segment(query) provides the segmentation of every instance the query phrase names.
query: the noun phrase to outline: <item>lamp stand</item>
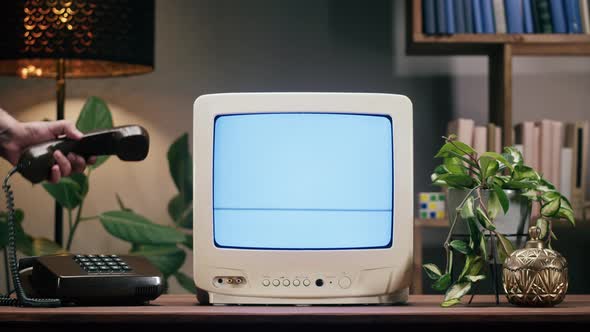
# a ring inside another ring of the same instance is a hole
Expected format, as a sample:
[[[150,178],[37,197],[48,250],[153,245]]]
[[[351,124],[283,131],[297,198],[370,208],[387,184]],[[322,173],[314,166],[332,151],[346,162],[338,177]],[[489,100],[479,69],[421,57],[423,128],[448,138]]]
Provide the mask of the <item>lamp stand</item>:
[[[57,111],[57,120],[64,120],[65,88],[65,59],[61,58],[56,61],[56,89]],[[63,209],[59,202],[55,200],[55,209],[54,232],[54,238],[55,242],[61,246],[63,246]]]

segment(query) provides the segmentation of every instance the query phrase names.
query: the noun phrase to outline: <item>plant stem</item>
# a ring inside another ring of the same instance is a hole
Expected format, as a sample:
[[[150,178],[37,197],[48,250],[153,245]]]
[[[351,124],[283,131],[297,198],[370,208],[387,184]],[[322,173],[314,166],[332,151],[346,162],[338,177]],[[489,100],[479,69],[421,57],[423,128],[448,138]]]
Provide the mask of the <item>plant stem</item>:
[[[74,235],[77,228],[81,220],[81,215],[83,207],[84,201],[85,200],[82,200],[78,208],[75,221],[72,228],[70,230],[66,247],[67,252],[68,251],[70,250]]]
[[[95,220],[100,218],[101,217],[97,215],[95,216],[86,217],[82,217],[81,216],[80,221],[84,221]]]
[[[452,234],[458,218],[459,212],[460,211],[455,211],[455,216],[452,223],[448,234],[446,239],[444,243],[444,247],[446,252],[447,261],[446,268],[446,273],[450,273],[451,267],[449,263],[450,259],[450,245],[449,245]],[[479,187],[474,187],[476,188],[471,189],[457,208],[457,210],[461,209],[467,200],[471,195],[473,191],[477,189]]]
[[[70,233],[71,231],[73,226],[72,221],[72,210],[68,208],[67,210],[68,212],[68,222]]]

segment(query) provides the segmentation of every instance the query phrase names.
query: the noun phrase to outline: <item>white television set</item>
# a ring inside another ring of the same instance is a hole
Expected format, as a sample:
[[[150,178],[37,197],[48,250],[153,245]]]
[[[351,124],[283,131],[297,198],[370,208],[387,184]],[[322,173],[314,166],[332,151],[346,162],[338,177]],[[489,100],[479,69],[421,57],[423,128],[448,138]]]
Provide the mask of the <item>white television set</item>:
[[[408,98],[401,95],[361,93],[230,93],[199,96],[194,103],[194,278],[198,291],[197,298],[201,304],[367,304],[400,303],[407,301],[413,263],[413,156],[412,105]]]

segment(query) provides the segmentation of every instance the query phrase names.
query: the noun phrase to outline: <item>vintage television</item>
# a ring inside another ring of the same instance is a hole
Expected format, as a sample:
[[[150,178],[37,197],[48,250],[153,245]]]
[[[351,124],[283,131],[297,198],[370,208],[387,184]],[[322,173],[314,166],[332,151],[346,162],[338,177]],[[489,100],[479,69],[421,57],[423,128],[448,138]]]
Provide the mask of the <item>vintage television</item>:
[[[194,103],[194,277],[200,304],[364,304],[401,303],[407,300],[413,263],[412,243],[413,227],[413,172],[412,107],[410,100],[403,95],[352,93],[232,93],[199,96]]]

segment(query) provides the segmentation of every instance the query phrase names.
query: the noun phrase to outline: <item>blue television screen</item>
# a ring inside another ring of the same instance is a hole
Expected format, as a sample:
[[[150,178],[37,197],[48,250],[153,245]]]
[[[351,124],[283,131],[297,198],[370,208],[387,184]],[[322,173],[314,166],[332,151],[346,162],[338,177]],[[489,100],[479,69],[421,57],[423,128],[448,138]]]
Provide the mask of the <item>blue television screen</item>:
[[[373,115],[318,113],[273,113],[259,114],[224,115],[216,117],[214,129],[213,178],[213,206],[214,240],[217,247],[255,249],[281,249],[304,250],[377,248],[391,247],[393,234],[393,123],[389,117]]]

